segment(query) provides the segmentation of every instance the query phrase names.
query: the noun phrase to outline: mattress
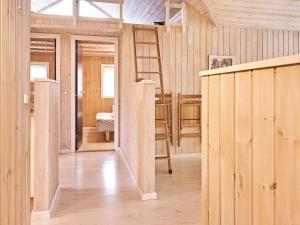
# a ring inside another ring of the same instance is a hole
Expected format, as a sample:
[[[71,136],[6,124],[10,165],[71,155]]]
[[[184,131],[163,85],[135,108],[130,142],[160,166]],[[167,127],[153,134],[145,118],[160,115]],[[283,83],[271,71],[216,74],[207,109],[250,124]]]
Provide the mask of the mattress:
[[[110,131],[114,131],[114,121],[115,119],[113,113],[97,113],[96,116],[96,126],[99,131],[102,132]]]

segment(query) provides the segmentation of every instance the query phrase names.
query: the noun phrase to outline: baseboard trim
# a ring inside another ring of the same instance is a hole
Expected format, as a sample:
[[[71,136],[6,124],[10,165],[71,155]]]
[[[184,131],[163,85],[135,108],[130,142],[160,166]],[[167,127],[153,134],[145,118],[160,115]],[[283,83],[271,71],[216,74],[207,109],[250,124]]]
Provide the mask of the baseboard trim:
[[[65,154],[74,153],[75,151],[71,149],[60,149],[59,153],[61,154]]]
[[[54,209],[60,197],[61,191],[60,185],[58,185],[58,186],[55,193],[49,209],[50,210],[42,211],[32,211],[31,216],[31,221],[41,220],[46,219],[50,219]]]
[[[156,192],[152,192],[154,193],[142,193],[141,196],[143,201],[152,200],[157,200],[158,197]]]
[[[139,195],[140,195],[142,200],[144,201],[151,200],[156,200],[158,197],[156,192],[148,193],[144,193],[141,189],[132,170],[131,169],[127,160],[125,156],[119,147],[117,151],[119,153],[126,167],[130,174],[131,178],[137,187],[138,189]]]
[[[175,158],[201,158],[201,155],[203,154],[199,153],[188,153],[184,154],[173,154],[172,153],[171,158],[177,159]]]

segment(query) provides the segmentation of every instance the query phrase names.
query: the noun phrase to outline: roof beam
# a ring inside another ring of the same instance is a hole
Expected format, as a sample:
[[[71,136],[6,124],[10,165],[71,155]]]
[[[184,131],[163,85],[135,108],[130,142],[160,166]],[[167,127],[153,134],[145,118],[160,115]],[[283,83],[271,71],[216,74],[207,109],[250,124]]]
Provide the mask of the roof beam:
[[[123,0],[88,0],[86,1],[93,2],[97,2],[108,3],[123,4]]]
[[[204,6],[206,9],[208,15],[211,19],[213,23],[216,27],[219,27],[219,24],[217,20],[216,16],[213,11],[208,1],[209,0],[202,0],[202,2]]]

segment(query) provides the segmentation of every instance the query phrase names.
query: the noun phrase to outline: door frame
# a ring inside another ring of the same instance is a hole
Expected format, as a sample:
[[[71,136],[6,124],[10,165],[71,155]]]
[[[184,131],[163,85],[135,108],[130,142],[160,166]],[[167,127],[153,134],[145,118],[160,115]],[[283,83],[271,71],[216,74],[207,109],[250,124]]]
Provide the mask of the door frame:
[[[61,61],[60,63],[61,51],[61,35],[59,34],[41,33],[31,33],[31,38],[51,38],[56,40],[56,63],[55,61],[56,65],[56,81],[60,82],[60,67]]]
[[[119,90],[119,39],[116,37],[89,36],[85,35],[71,35],[71,150],[76,152],[76,124],[75,120],[78,119],[75,117],[76,113],[76,97],[75,93],[76,83],[75,84],[76,74],[75,68],[76,60],[76,41],[86,41],[109,42],[114,44],[115,50],[114,58],[115,72],[115,96],[114,100],[115,110],[116,118],[115,116],[114,131],[114,148],[116,152],[119,147]]]

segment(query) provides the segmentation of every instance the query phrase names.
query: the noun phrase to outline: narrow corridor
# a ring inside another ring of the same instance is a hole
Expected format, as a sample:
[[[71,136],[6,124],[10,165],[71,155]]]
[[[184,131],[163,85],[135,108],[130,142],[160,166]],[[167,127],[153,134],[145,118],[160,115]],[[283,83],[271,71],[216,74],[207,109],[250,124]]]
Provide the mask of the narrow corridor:
[[[44,220],[34,221],[32,225],[144,225],[181,225],[185,224],[194,225],[200,224],[201,203],[201,158],[173,159],[174,169],[174,175],[169,175],[166,173],[167,169],[164,161],[158,161],[156,162],[158,200],[148,201],[142,201],[126,167],[121,158],[118,152],[89,152],[87,153],[68,154],[60,156],[60,173],[61,195],[51,220]]]

